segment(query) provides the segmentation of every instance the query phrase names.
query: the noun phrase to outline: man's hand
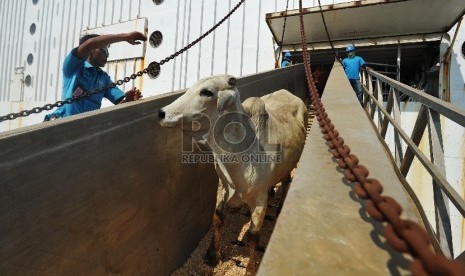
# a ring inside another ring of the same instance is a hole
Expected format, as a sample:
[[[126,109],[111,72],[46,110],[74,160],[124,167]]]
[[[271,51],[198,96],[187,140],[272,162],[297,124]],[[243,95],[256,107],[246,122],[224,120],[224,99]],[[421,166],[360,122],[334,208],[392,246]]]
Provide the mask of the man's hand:
[[[133,88],[125,93],[125,98],[124,102],[128,102],[138,100],[142,98],[143,96],[140,90],[135,87],[133,87]]]
[[[141,44],[140,40],[145,41],[147,40],[147,37],[143,34],[139,32],[135,31],[133,32],[125,34],[127,35],[126,40],[129,43],[133,45],[136,45]]]

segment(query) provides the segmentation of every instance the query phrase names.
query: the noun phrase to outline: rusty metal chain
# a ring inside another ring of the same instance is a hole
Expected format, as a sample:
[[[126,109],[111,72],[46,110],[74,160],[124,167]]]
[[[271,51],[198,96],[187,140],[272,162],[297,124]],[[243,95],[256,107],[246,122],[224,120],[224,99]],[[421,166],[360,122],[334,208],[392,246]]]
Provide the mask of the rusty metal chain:
[[[151,62],[147,68],[131,75],[130,77],[126,77],[115,82],[109,84],[103,87],[96,89],[91,92],[85,91],[81,96],[74,98],[67,99],[62,101],[58,101],[52,104],[47,104],[41,107],[36,107],[29,110],[24,110],[17,113],[11,113],[0,117],[0,123],[7,120],[13,120],[19,117],[24,117],[44,111],[48,111],[56,107],[60,107],[66,104],[69,104],[89,97],[95,94],[100,93],[110,88],[116,87],[117,85],[119,86],[145,74],[148,74],[150,78],[155,78],[159,75],[160,71],[160,66],[168,62],[192,47],[212,32],[232,15],[246,0],[241,0],[236,6],[217,23],[211,28],[206,32],[186,46],[169,56],[159,62]]]
[[[359,163],[357,156],[350,153],[350,148],[344,144],[344,139],[341,137],[325,111],[312,76],[309,57],[307,51],[307,45],[303,20],[302,5],[302,0],[299,0],[300,23],[303,57],[308,86],[311,98],[319,124],[327,144],[332,151],[333,156],[337,159],[338,166],[343,169],[345,178],[355,183],[354,190],[358,197],[366,200],[365,209],[370,216],[380,222],[388,222],[384,228],[384,235],[388,243],[396,250],[403,253],[409,253],[413,258],[410,268],[413,275],[465,275],[465,267],[458,262],[449,260],[443,256],[437,255],[430,249],[431,243],[425,230],[418,224],[412,221],[401,219],[400,215],[402,211],[400,204],[390,197],[381,195],[384,188],[377,179],[368,178],[369,172],[367,168]]]

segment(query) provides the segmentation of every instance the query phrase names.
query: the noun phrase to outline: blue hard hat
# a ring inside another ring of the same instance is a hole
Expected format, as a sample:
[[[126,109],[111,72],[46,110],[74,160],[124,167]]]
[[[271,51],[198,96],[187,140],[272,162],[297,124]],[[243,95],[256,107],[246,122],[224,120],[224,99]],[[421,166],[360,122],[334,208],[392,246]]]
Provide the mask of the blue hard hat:
[[[350,45],[347,45],[346,50],[346,52],[350,52],[355,51],[355,48],[352,44],[348,44]]]
[[[285,58],[289,58],[293,56],[292,55],[290,52],[285,52],[284,55]]]

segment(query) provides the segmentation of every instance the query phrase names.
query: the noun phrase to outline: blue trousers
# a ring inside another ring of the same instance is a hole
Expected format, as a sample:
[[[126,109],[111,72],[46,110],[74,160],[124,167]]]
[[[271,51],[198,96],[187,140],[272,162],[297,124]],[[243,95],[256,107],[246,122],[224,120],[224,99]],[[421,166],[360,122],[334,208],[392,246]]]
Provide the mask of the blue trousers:
[[[362,104],[363,98],[363,93],[361,84],[360,80],[356,79],[349,79],[349,81],[352,87],[355,92],[358,99],[361,104]]]

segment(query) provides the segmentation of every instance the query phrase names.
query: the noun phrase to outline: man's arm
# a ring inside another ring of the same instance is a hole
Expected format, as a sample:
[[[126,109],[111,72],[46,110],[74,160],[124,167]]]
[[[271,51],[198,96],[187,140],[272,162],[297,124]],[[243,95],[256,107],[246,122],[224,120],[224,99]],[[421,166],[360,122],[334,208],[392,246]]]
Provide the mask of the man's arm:
[[[76,51],[75,55],[80,58],[86,58],[90,55],[92,50],[104,47],[113,43],[125,41],[133,45],[136,45],[142,43],[139,41],[146,41],[147,37],[143,34],[139,32],[132,32],[130,33],[124,33],[116,34],[102,35],[89,39],[79,46]]]
[[[364,71],[368,71],[373,69],[372,68],[366,65],[368,64],[364,63],[361,67]]]
[[[360,66],[364,71],[371,70],[372,70],[372,68],[368,66],[367,65],[363,58],[360,58],[361,62],[361,66]]]

